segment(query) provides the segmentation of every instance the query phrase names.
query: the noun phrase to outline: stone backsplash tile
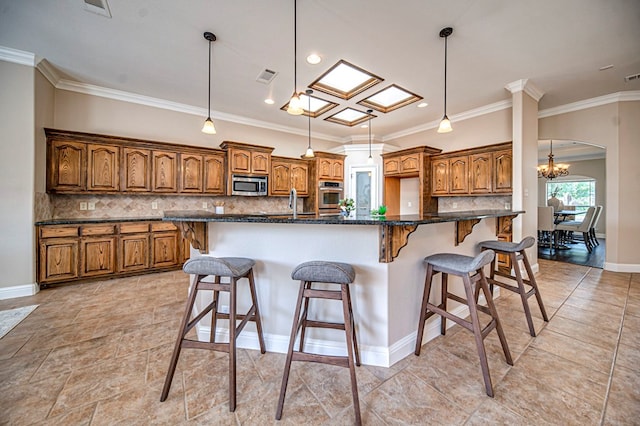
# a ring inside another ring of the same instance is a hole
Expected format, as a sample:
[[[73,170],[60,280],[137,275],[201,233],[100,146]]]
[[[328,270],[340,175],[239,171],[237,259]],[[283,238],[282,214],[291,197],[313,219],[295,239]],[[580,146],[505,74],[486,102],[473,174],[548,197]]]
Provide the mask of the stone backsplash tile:
[[[438,202],[438,212],[450,212],[474,210],[501,209],[511,210],[512,206],[512,199],[511,194],[507,196],[478,196],[456,197],[439,197]]]

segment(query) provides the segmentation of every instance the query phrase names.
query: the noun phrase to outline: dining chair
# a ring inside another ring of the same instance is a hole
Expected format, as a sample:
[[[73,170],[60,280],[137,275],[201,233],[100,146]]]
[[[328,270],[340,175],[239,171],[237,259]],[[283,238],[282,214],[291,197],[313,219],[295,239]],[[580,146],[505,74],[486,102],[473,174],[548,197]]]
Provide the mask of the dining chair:
[[[598,205],[596,206],[596,210],[589,232],[590,239],[593,247],[594,246],[600,245],[599,244],[596,234],[596,227],[599,221],[601,213],[602,213],[603,207],[602,205]]]
[[[550,251],[551,253],[557,244],[556,237],[556,227],[554,217],[554,207],[550,206],[545,207],[538,207],[538,244],[549,245]]]
[[[566,235],[566,233],[571,232],[581,232],[583,236],[583,239],[585,246],[590,254],[592,252],[593,246],[590,239],[589,232],[595,215],[596,207],[592,206],[588,208],[588,209],[582,221],[572,221],[562,222],[556,225],[556,230],[561,232]]]

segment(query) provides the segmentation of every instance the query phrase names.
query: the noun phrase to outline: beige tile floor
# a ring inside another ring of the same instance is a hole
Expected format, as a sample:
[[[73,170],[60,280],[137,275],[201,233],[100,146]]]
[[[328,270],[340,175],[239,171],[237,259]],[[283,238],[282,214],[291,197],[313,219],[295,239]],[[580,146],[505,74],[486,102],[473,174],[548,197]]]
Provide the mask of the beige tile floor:
[[[167,402],[158,402],[188,286],[187,278],[181,271],[47,289],[34,296],[0,301],[0,310],[37,303],[39,307],[0,341],[0,424],[102,425],[123,424],[255,424],[352,424],[354,419],[348,375],[345,369],[323,365],[294,363],[282,421],[273,420],[284,362],[283,354],[239,350],[238,405],[235,413],[228,412],[226,354],[184,350]],[[530,338],[518,295],[506,293],[496,301],[515,363],[512,368],[505,363],[495,332],[486,341],[496,398],[486,397],[472,335],[456,326],[445,335],[426,343],[419,358],[412,354],[390,368],[364,366],[357,369],[363,422],[370,425],[403,424],[613,425],[640,424],[640,274],[613,273],[587,267],[541,260],[538,280],[551,322],[543,323],[538,308],[533,306],[538,337]]]

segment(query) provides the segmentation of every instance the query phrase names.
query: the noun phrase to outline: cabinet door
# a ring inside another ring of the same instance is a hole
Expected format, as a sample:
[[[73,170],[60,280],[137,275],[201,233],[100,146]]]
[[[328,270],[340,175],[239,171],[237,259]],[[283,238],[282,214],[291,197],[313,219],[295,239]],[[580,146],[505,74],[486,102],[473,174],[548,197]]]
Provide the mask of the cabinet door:
[[[87,171],[88,175],[87,182],[87,190],[92,191],[105,191],[110,192],[119,191],[120,187],[119,182],[119,147],[114,146],[89,144],[87,147]]]
[[[68,192],[84,191],[86,187],[86,145],[82,143],[59,141],[53,141],[50,146],[48,162],[47,191]]]
[[[87,277],[92,276],[96,276],[115,273],[116,269],[115,255],[116,241],[116,236],[107,236],[109,237],[86,238],[81,238],[81,276]]]
[[[224,156],[220,155],[204,155],[204,192],[208,194],[217,195],[224,195]]]
[[[468,164],[469,158],[468,156],[463,156],[461,157],[454,157],[449,160],[449,175],[450,179],[449,184],[449,194],[467,194],[469,190]]]
[[[294,163],[291,167],[291,177],[292,185],[296,190],[298,196],[309,196],[309,189],[308,164],[302,164]]]
[[[512,154],[511,150],[504,150],[502,151],[497,151],[493,153],[493,193],[512,193]]]
[[[272,162],[271,173],[269,184],[270,184],[270,191],[271,195],[288,195],[291,188],[291,163],[277,160]]]
[[[149,252],[149,236],[148,232],[143,234],[138,234],[122,235],[120,238],[118,254],[119,260],[119,271],[124,272],[143,270],[149,268],[149,263],[150,259]]]
[[[68,280],[78,278],[78,263],[79,243],[77,238],[54,238],[41,241],[39,247],[39,261],[38,282],[43,283]]]
[[[152,190],[156,192],[177,192],[177,154],[173,152],[153,151],[152,154],[152,163],[153,167],[152,172],[153,179],[152,184]]]
[[[203,193],[203,159],[202,155],[181,154],[180,159],[181,159],[180,188],[180,192],[189,193]]]
[[[318,178],[321,179],[330,179],[333,177],[332,172],[332,162],[330,159],[322,158],[318,161]]]
[[[151,268],[157,268],[173,266],[179,264],[179,255],[178,234],[177,230],[172,232],[155,232],[151,234]]]
[[[486,194],[491,193],[492,187],[492,158],[491,153],[483,153],[479,154],[470,155],[471,179],[471,187],[470,192],[473,194]]]
[[[388,158],[384,160],[383,169],[384,167],[384,175],[391,175],[398,174],[400,171],[400,163],[399,158]]]
[[[418,173],[420,168],[419,167],[420,163],[418,154],[414,154],[410,155],[405,155],[400,157],[400,173]]]
[[[438,159],[432,161],[432,194],[437,195],[447,195],[449,190],[448,186],[449,180],[449,163],[448,159]]]
[[[261,174],[268,174],[270,166],[270,155],[259,151],[254,151],[256,152],[251,152],[251,169],[252,173]]]
[[[230,163],[230,167],[232,172],[245,173],[251,173],[251,153],[249,150],[231,149],[228,152],[230,156],[229,160],[231,164]]]
[[[123,161],[124,165],[123,180],[123,190],[134,192],[151,192],[151,150],[132,148],[123,148]]]
[[[333,160],[331,164],[331,178],[333,179],[342,181],[344,178],[344,165],[343,160]]]

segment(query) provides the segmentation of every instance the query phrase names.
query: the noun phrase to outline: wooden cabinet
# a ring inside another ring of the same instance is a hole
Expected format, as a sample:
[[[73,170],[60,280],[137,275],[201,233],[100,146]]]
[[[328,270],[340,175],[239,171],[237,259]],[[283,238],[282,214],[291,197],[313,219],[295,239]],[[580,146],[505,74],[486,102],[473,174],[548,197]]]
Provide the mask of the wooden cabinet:
[[[202,155],[188,154],[180,154],[180,160],[181,166],[179,188],[179,192],[188,193],[203,193],[203,159]]]
[[[465,194],[469,192],[469,174],[468,172],[469,156],[461,156],[449,159],[449,193],[454,194]]]
[[[481,153],[470,155],[470,189],[470,194],[488,194],[492,192],[492,158],[491,153]]]
[[[177,186],[178,176],[177,173],[177,154],[174,152],[156,151],[152,151],[152,192],[177,192]]]
[[[331,180],[342,181],[344,178],[344,163],[343,159],[331,158],[320,158],[318,161],[318,178],[322,180]]]
[[[432,195],[444,195],[449,193],[449,159],[432,159],[431,165],[432,171]]]
[[[131,148],[125,147],[123,150],[123,182],[122,187],[123,191],[132,192],[151,192],[151,152],[149,149]]]
[[[78,225],[37,225],[37,244],[38,248],[37,267],[37,281],[44,286],[57,283],[87,280],[95,278],[107,278],[174,269],[178,269],[189,255],[188,243],[173,223],[157,221],[128,221],[119,223],[101,222]]]
[[[80,192],[86,190],[86,144],[61,140],[55,140],[48,146],[47,171],[47,192]]]
[[[119,167],[120,153],[120,148],[116,146],[89,144],[87,146],[87,191],[93,191],[110,192],[119,191],[120,165]]]
[[[226,151],[229,164],[229,170],[230,174],[256,174],[265,175],[269,174],[271,166],[271,153],[274,148],[229,141],[225,141],[219,146]]]
[[[270,170],[270,153],[259,151],[251,151],[251,173],[256,174],[268,174]]]
[[[512,153],[511,148],[507,150],[502,150],[493,152],[493,192],[498,193],[512,193]]]
[[[296,160],[279,157],[272,157],[271,170],[269,185],[270,185],[270,195],[279,196],[277,195],[288,196],[292,187],[295,188],[298,196],[300,197],[309,195],[309,168],[307,163],[303,160]]]
[[[384,158],[383,165],[384,175],[406,175],[407,177],[418,175],[421,169],[420,154],[418,153],[411,153],[413,154],[399,155]]]
[[[247,149],[230,149],[228,152],[229,161],[230,165],[230,171],[234,173],[244,173],[248,174],[251,173],[251,152]]]
[[[224,155],[220,154],[221,155],[206,155],[203,157],[204,165],[204,179],[203,183],[204,189],[204,193],[211,195],[224,195],[225,191],[224,176],[225,178],[225,162]]]

